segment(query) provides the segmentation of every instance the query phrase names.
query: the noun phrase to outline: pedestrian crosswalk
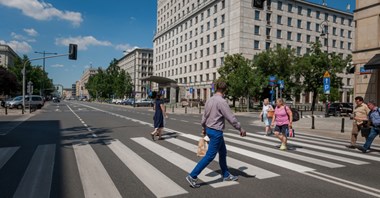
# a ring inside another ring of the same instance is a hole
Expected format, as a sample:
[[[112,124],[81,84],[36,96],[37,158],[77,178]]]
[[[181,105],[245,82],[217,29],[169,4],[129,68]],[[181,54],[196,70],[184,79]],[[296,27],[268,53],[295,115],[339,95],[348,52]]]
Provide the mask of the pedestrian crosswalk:
[[[72,144],[73,153],[83,191],[83,197],[127,197],[117,184],[118,180],[110,173],[110,166],[104,164],[98,149],[103,149],[113,154],[109,159],[119,160],[123,167],[117,173],[126,178],[131,177],[130,173],[134,173],[134,178],[137,178],[154,197],[168,197],[189,194],[191,191],[184,178],[196,165],[200,158],[196,157],[197,143],[200,136],[173,130],[167,128],[168,135],[164,135],[165,141],[153,141],[148,137],[139,136],[124,140],[114,139],[104,142],[104,146],[94,149],[94,145],[85,142]],[[276,147],[278,140],[258,133],[250,133],[246,138],[225,130],[225,138],[229,154],[227,159],[228,165],[231,169],[238,170],[248,178],[256,178],[258,182],[281,177],[289,171],[326,181],[342,184],[338,181],[351,182],[337,178],[332,181],[331,176],[323,174],[318,170],[325,169],[342,169],[349,166],[364,166],[368,164],[380,162],[380,155],[373,155],[363,154],[356,150],[349,150],[344,147],[344,142],[336,139],[300,134],[295,138],[289,140],[289,145],[295,149],[285,152],[279,151]],[[50,197],[50,193],[57,154],[57,144],[45,144],[37,147],[31,156],[17,187],[14,192],[13,197]],[[214,165],[206,168],[198,177],[203,183],[211,188],[229,188],[230,186],[241,185],[241,181],[231,182],[223,182]],[[14,155],[18,155],[19,147],[5,147],[0,149],[0,171]],[[366,186],[366,192],[374,194],[380,192],[375,188]],[[183,174],[177,177],[169,173],[175,168]],[[167,169],[155,163],[168,163],[171,168]],[[146,156],[146,151],[157,157],[154,159]],[[133,182],[125,182],[125,185],[139,185]],[[216,155],[215,163],[220,159]]]

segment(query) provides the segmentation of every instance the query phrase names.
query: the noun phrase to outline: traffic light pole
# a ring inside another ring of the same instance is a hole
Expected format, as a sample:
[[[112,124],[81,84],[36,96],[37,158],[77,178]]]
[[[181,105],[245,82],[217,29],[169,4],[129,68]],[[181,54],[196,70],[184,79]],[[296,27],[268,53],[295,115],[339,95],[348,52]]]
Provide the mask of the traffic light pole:
[[[23,67],[23,72],[22,70],[23,78],[23,83],[22,87],[23,99],[22,110],[22,114],[24,114],[25,110],[25,89],[26,73],[26,65],[27,63],[32,61],[46,59],[50,58],[54,58],[58,57],[67,56],[71,54],[72,53],[67,53],[69,54],[62,54],[58,55],[50,56],[39,58],[30,59],[24,62]],[[32,92],[32,91],[33,90],[29,91]]]

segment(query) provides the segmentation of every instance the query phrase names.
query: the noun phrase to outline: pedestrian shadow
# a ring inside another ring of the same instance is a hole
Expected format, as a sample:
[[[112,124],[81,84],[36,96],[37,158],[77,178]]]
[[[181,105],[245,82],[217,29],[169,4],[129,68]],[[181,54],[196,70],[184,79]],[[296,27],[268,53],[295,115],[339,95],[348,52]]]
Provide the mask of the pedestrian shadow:
[[[229,167],[228,169],[231,174],[237,176],[241,176],[247,178],[254,178],[257,176],[255,175],[250,175],[244,172],[244,170],[247,170],[248,168],[244,166],[242,166],[237,169]],[[215,171],[214,171],[206,175],[207,176],[213,177],[219,175],[220,175],[222,174],[221,170],[217,170]]]

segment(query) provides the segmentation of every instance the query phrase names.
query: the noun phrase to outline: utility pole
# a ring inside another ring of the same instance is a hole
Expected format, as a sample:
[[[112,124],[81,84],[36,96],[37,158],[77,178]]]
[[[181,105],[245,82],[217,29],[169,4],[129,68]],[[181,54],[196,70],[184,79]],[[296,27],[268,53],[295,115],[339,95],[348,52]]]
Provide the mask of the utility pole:
[[[45,75],[45,63],[46,55],[57,55],[57,53],[45,52],[46,51],[40,52],[35,51],[35,53],[39,54],[43,54],[43,72]],[[43,80],[41,85],[40,92],[41,97],[44,93],[44,83]]]

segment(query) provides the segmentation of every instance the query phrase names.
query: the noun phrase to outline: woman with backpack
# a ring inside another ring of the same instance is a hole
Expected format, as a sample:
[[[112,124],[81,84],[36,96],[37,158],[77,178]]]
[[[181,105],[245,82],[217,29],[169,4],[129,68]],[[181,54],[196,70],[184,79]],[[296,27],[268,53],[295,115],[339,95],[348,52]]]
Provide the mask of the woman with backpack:
[[[283,100],[284,99],[280,98],[276,100],[276,106],[274,115],[272,119],[272,123],[271,125],[273,129],[275,123],[276,125],[274,131],[275,136],[281,141],[280,151],[281,150],[287,150],[287,140],[286,131],[290,129],[292,129],[292,119],[293,121],[292,115],[293,117],[292,112],[290,108],[285,105]]]

